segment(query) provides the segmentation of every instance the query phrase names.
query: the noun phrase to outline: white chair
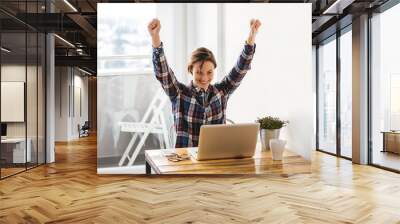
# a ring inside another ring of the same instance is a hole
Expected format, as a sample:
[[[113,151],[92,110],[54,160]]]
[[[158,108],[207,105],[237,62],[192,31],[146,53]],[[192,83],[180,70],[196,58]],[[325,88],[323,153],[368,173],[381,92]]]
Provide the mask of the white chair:
[[[119,122],[121,132],[127,132],[134,133],[119,162],[119,166],[123,166],[127,159],[128,161],[128,166],[132,166],[144,144],[149,134],[158,134],[160,142],[161,148],[171,148],[171,144],[167,124],[165,118],[163,114],[163,109],[168,101],[166,94],[160,88],[156,93],[142,119],[140,122]],[[133,148],[134,144],[136,140],[140,134],[141,136],[139,143]],[[131,155],[132,149],[133,149],[133,153]]]
[[[236,123],[232,120],[227,118],[226,121],[226,123],[234,124]]]

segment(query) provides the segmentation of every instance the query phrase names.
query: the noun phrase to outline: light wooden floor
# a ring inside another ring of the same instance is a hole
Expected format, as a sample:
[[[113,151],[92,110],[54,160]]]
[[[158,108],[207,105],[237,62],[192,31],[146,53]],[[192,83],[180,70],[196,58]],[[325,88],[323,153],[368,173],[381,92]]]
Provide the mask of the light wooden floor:
[[[5,167],[1,168],[1,176],[2,178],[5,177],[12,175],[25,170],[25,167],[21,168],[3,168]]]
[[[7,167],[9,168],[1,168],[1,178],[4,178],[18,173],[21,172],[25,171],[26,169],[25,167],[19,167],[11,168]],[[27,164],[27,169],[32,169],[32,168],[36,167],[36,164]]]
[[[398,154],[387,152],[383,152],[376,150],[373,155],[373,163],[379,165],[386,167],[392,168],[393,169],[400,170],[400,155]]]
[[[0,181],[0,223],[178,223],[374,223],[400,223],[400,175],[372,167],[355,165],[348,161],[320,153],[314,155],[312,173],[295,175],[287,177],[276,174],[257,176],[172,176],[168,177],[122,176],[100,176],[96,174],[96,138],[86,138],[78,142],[57,145],[56,164],[43,166]]]

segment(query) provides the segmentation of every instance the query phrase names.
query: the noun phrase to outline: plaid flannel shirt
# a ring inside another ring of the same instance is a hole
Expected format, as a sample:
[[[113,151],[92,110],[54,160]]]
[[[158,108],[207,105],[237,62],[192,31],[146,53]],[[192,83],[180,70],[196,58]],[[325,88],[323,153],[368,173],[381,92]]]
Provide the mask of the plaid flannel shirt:
[[[210,85],[206,91],[194,85],[193,80],[189,85],[185,85],[177,81],[173,71],[168,65],[164,52],[162,43],[158,48],[153,48],[153,62],[154,70],[157,80],[161,83],[162,87],[172,102],[172,109],[174,116],[174,123],[177,136],[175,148],[188,147],[198,147],[200,128],[203,124],[224,124],[226,119],[225,114],[227,103],[229,97],[239,85],[244,76],[251,67],[250,66],[255,50],[255,45],[251,45],[245,44],[244,48],[236,64],[231,70],[228,75],[223,78],[220,82]]]

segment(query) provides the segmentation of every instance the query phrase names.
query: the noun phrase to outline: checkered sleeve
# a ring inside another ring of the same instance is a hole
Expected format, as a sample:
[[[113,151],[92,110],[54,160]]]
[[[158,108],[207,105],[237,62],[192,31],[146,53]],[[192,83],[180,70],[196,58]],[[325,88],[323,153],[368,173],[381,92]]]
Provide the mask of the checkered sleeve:
[[[153,54],[152,59],[155,75],[158,81],[161,83],[162,87],[171,100],[175,99],[179,94],[181,90],[180,89],[180,84],[177,80],[172,70],[168,65],[167,60],[164,53],[163,44],[161,43],[160,47],[154,48],[153,46]]]
[[[221,82],[217,83],[216,86],[217,86],[225,92],[225,94],[229,95],[233,93],[235,89],[239,86],[247,71],[251,69],[250,65],[253,58],[253,56],[255,52],[256,45],[250,45],[246,43],[239,58],[238,59],[235,66],[231,69],[230,73],[221,80]]]

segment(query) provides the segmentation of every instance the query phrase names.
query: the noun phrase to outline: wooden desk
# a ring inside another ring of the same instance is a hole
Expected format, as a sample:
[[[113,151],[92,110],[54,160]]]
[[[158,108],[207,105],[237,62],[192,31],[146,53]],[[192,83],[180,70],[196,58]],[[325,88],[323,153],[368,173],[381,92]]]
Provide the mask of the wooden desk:
[[[383,148],[382,152],[390,152],[398,154],[400,154],[400,132],[391,131],[388,131],[384,132],[380,132],[383,133]]]
[[[9,163],[21,164],[27,162],[31,162],[31,148],[32,142],[30,138],[24,139],[26,138],[7,138],[5,139],[1,139],[2,149],[2,153],[3,153],[2,157],[6,157],[9,153],[10,157],[11,158],[0,158],[1,159],[3,159]],[[27,140],[27,146],[25,150],[25,147],[26,142]],[[10,149],[8,145],[12,146]]]
[[[282,161],[273,161],[271,155],[271,151],[261,151],[261,147],[258,146],[254,158],[234,159],[226,159],[216,160],[198,161],[191,157],[190,160],[175,162],[171,162],[163,155],[162,150],[145,150],[146,170],[146,174],[151,174],[152,169],[157,174],[269,174],[273,173],[276,174],[291,175],[303,173],[311,173],[311,163],[299,155],[296,154],[289,151],[284,151],[284,156]],[[180,149],[172,149],[181,154],[187,153],[187,148],[182,148]]]

